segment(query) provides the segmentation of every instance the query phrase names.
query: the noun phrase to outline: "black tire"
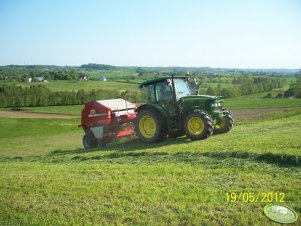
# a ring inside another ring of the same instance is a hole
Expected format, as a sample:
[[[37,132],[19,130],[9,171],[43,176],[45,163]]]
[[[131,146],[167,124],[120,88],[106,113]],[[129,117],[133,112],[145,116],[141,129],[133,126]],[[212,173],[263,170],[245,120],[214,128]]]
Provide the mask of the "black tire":
[[[156,112],[151,110],[144,110],[140,112],[139,111],[135,121],[135,128],[136,134],[142,142],[149,143],[159,142],[164,140],[166,138],[167,134],[167,129],[166,120],[164,120],[163,116]]]
[[[213,126],[212,121],[210,117],[206,112],[202,111],[193,111],[195,112],[188,113],[185,118],[184,125],[184,129],[186,136],[192,140],[199,140],[208,138],[211,135],[213,131]]]
[[[224,109],[225,115],[222,120],[225,120],[220,123],[221,124],[216,124],[214,127],[213,133],[216,134],[220,134],[229,132],[233,126],[234,122],[233,116],[232,115],[230,111],[226,109]]]
[[[85,149],[93,148],[98,146],[98,142],[97,141],[92,134],[85,134],[83,137],[83,145]]]

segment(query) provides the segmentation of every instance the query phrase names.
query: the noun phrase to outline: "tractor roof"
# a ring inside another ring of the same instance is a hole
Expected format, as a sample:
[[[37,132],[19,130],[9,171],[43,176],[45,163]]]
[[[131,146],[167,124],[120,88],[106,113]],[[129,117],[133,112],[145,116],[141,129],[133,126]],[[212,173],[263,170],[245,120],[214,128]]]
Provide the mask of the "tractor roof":
[[[163,76],[165,77],[161,77],[156,79],[150,80],[143,82],[139,85],[139,88],[143,88],[142,87],[158,83],[166,80],[167,79],[172,79],[172,76]],[[179,78],[186,79],[189,77],[185,76],[173,76],[173,78]]]

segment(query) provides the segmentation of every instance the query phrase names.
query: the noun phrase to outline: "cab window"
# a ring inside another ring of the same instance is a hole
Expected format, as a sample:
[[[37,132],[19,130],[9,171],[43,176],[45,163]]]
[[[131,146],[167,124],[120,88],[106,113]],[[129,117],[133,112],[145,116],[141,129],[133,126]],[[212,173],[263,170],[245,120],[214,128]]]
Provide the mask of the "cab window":
[[[168,85],[167,81],[162,81],[164,82],[160,82],[156,84],[155,89],[156,95],[156,99],[157,101],[166,100],[171,100],[172,98],[172,90],[170,86]]]
[[[148,92],[147,98],[148,96],[147,102],[155,102],[156,100],[155,96],[155,92],[154,85],[150,85],[146,87],[147,89],[147,94]]]

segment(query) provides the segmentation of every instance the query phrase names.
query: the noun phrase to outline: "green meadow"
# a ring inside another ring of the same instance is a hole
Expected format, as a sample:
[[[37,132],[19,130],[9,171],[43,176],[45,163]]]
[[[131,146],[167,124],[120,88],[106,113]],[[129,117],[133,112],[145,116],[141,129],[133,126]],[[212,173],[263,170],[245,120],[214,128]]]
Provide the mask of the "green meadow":
[[[52,81],[45,84],[46,87],[53,91],[70,91],[74,90],[75,91],[81,89],[86,90],[84,91],[95,89],[95,90],[100,89],[104,89],[109,90],[113,89],[124,90],[130,89],[133,90],[137,90],[138,88],[138,84],[133,83],[129,83],[125,81],[119,80],[121,81],[109,81],[105,82],[99,81],[68,81],[63,80],[59,81]]]
[[[72,119],[44,119],[0,118],[0,225],[179,225],[277,225],[266,218],[263,214],[263,207],[270,203],[282,204],[293,208],[300,217],[301,190],[301,156],[300,151],[301,99],[265,98],[268,92],[225,99],[225,107],[231,110],[282,108],[277,111],[235,120],[235,126],[229,133],[221,135],[212,135],[207,140],[193,142],[185,137],[174,139],[167,139],[163,142],[154,144],[143,144],[135,137],[120,139],[106,146],[84,151],[82,144],[83,130],[77,127],[80,123],[80,115],[83,105],[34,107],[22,107],[23,112],[62,114],[77,116]],[[51,81],[43,84],[53,91],[62,91],[102,89],[137,90],[138,79],[127,81],[120,76],[121,81]],[[272,90],[272,98],[289,87]],[[237,200],[228,200],[227,195],[237,193]],[[92,71],[90,76],[95,79],[100,75]],[[270,194],[270,201],[264,198],[264,194]],[[249,199],[250,195],[255,196],[255,200]],[[229,87],[224,82],[221,87]],[[212,82],[213,88],[218,85]],[[0,110],[11,111],[7,108]]]
[[[301,106],[301,99],[293,98],[295,99],[281,98],[266,98],[264,97],[268,94],[266,93],[259,93],[261,94],[256,94],[237,97],[235,98],[225,99],[224,103],[226,108],[233,109],[246,109],[253,108],[251,109],[262,108],[291,108],[289,107],[296,108],[300,108]]]
[[[177,138],[154,144],[143,144],[134,137],[120,140],[106,146],[84,151],[81,142],[83,131],[77,127],[80,119],[0,119],[0,221],[2,225],[90,225],[175,225],[278,225],[268,220],[263,214],[263,207],[270,202],[262,198],[264,193],[274,193],[271,203],[280,203],[275,194],[284,193],[284,204],[291,207],[300,215],[301,191],[300,192],[301,176],[300,143],[301,111],[296,109],[268,114],[262,117],[237,120],[233,129],[227,134],[210,136],[207,140],[193,142],[184,137]],[[232,192],[253,194],[258,198],[254,201],[241,199],[230,202],[225,195]]]
[[[42,83],[21,83],[5,82],[1,82],[1,84],[15,84],[20,85],[24,87],[26,86],[37,85],[43,85],[48,88],[52,91],[76,91],[80,89],[87,91],[90,90],[94,89],[95,90],[99,89],[112,90],[112,89],[125,90],[129,89],[132,90],[137,90],[139,85],[135,83],[141,83],[141,80],[137,80],[128,81],[120,79],[121,80],[113,81],[109,81],[105,82],[103,81],[94,81],[90,80],[88,81],[66,80],[52,80],[48,82]]]

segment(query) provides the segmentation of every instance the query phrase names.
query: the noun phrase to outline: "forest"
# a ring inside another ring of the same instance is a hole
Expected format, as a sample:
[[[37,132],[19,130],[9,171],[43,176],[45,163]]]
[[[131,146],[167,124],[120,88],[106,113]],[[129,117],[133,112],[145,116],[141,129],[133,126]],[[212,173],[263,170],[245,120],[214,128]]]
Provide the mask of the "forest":
[[[31,107],[40,106],[51,106],[72,105],[83,104],[89,101],[100,99],[107,99],[116,98],[120,96],[119,91],[113,89],[109,92],[106,90],[100,90],[102,89],[87,91],[83,90],[73,91],[58,91],[54,92],[42,85],[33,85],[29,87],[25,87],[14,85],[0,85],[0,107],[12,107],[17,108],[31,106]]]

